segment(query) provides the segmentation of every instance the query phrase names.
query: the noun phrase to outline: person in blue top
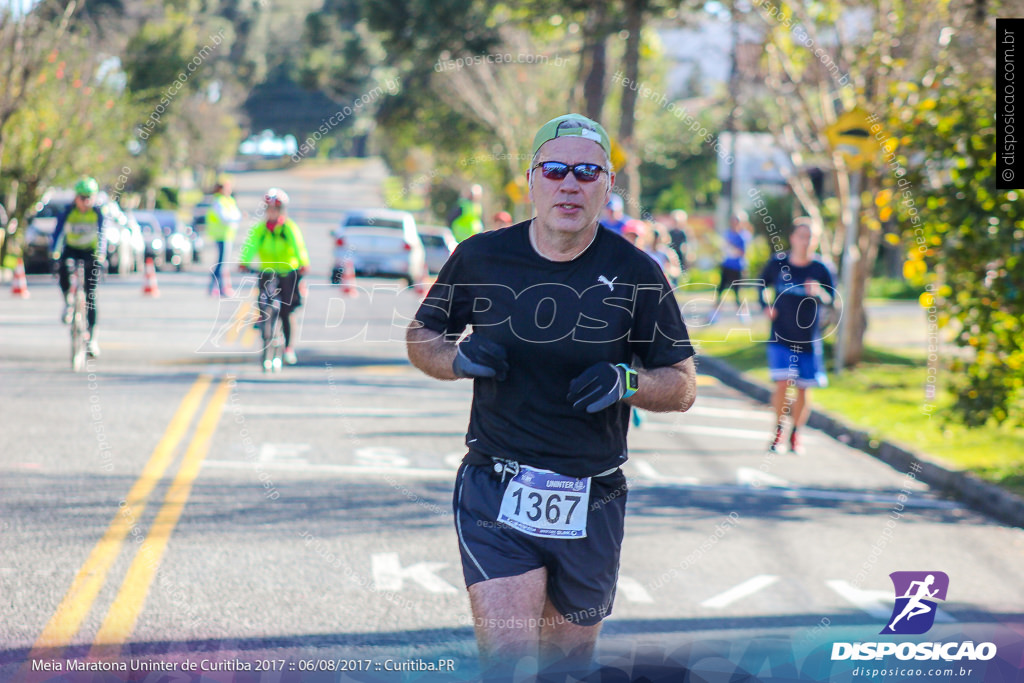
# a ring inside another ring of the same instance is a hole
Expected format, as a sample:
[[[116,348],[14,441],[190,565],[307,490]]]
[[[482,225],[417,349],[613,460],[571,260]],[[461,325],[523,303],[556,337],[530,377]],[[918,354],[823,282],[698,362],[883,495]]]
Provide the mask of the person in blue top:
[[[600,223],[605,227],[622,236],[624,226],[633,219],[624,213],[624,203],[623,198],[619,195],[614,193],[610,193]]]
[[[726,292],[732,288],[738,309],[741,309],[740,286],[736,283],[744,278],[747,266],[746,253],[752,238],[752,233],[747,215],[744,211],[736,211],[730,220],[729,231],[724,234],[724,257],[720,265],[720,282],[716,292],[715,306],[711,314],[709,322],[714,322],[718,308]]]
[[[817,232],[811,219],[802,217],[794,220],[789,251],[777,253],[764,267],[760,276],[763,286],[760,292],[761,305],[772,321],[770,340],[767,345],[767,357],[771,378],[775,383],[772,401],[776,416],[776,426],[769,450],[775,452],[780,450],[784,431],[783,418],[788,412],[792,426],[789,438],[789,451],[795,454],[803,453],[797,431],[806,423],[810,409],[808,394],[810,387],[827,387],[823,356],[821,325],[823,305],[832,305],[835,291],[832,274],[823,262],[814,257],[817,241]],[[770,308],[764,296],[765,288],[772,288],[776,294]],[[790,384],[796,388],[795,400],[786,397]]]
[[[58,216],[52,239],[52,252],[58,259],[58,279],[65,303],[61,320],[66,324],[71,321],[72,307],[69,259],[84,261],[86,303],[88,332],[87,353],[94,357],[100,354],[95,332],[95,326],[97,318],[96,290],[101,271],[105,265],[106,242],[102,212],[94,204],[99,188],[97,181],[92,178],[84,178],[75,185],[75,197],[72,204]]]

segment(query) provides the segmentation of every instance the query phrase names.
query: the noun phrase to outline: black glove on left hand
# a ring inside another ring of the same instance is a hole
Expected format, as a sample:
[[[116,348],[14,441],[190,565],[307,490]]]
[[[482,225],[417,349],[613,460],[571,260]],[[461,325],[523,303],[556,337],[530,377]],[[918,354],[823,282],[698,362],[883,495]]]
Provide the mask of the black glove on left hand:
[[[577,410],[585,409],[587,413],[595,413],[612,405],[622,399],[626,392],[626,384],[625,369],[607,362],[602,362],[591,366],[571,382],[567,400],[573,404],[573,408]]]

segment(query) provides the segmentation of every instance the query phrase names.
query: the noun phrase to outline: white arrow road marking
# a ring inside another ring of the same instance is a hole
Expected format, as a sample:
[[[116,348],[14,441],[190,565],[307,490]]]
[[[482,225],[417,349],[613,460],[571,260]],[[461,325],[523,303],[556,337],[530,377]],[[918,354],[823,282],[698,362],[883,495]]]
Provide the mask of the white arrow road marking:
[[[735,602],[751,595],[778,581],[779,577],[771,575],[757,575],[740,584],[701,603],[703,607],[718,609],[723,608]]]
[[[268,463],[272,462],[279,463],[286,462],[290,464],[304,464],[308,461],[299,455],[310,450],[311,446],[307,444],[264,443],[261,446],[258,458],[261,463]]]
[[[410,579],[432,593],[454,594],[458,592],[456,588],[433,573],[438,570],[447,566],[447,563],[431,562],[420,562],[405,568],[401,567],[398,553],[379,553],[371,555],[372,570],[376,591],[399,591],[403,589],[404,579]]]
[[[765,486],[784,488],[790,486],[789,482],[781,478],[766,473],[754,468],[741,467],[736,470],[736,478],[738,484],[757,488]]]
[[[654,603],[654,599],[640,582],[633,578],[624,576],[620,574],[617,581],[617,588],[630,602],[641,603]]]
[[[826,580],[826,585],[843,598],[872,617],[882,620],[887,620],[891,616],[895,600],[890,591],[868,590],[861,589],[842,580]],[[948,623],[957,621],[956,619],[943,610],[936,609],[935,621]]]

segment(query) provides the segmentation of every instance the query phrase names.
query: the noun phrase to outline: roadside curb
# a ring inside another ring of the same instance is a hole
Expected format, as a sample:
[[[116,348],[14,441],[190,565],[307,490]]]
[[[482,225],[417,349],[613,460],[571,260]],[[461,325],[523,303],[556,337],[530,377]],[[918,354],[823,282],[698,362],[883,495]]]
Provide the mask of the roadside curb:
[[[810,427],[821,430],[847,445],[871,455],[903,473],[908,472],[911,465],[917,463],[920,468],[915,477],[941,493],[955,498],[975,509],[1007,524],[1024,528],[1024,499],[987,482],[968,472],[949,469],[947,464],[921,453],[909,450],[892,442],[873,438],[867,433],[822,410],[813,408],[807,422]],[[749,378],[722,360],[701,354],[698,358],[698,371],[714,378],[762,403],[769,404],[772,391],[766,386]]]

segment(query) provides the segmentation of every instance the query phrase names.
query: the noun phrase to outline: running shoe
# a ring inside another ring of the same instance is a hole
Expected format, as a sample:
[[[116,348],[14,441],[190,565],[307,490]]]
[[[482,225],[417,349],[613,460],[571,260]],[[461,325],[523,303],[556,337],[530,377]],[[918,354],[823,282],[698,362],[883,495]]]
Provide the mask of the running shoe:
[[[789,439],[789,448],[790,452],[796,455],[803,455],[804,450],[796,430],[793,430]]]

